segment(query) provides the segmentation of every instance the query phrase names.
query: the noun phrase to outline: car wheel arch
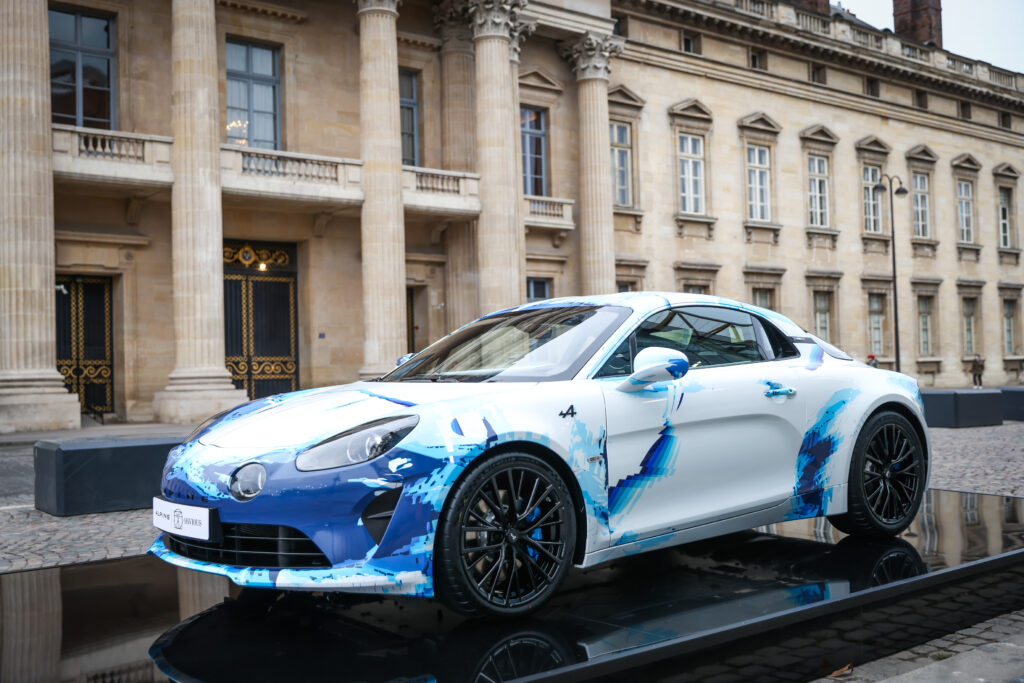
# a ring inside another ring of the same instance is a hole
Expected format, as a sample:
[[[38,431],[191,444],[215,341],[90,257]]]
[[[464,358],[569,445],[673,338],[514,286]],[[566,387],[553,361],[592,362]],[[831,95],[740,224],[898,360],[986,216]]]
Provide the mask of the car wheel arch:
[[[878,414],[884,412],[893,412],[898,414],[907,419],[913,427],[925,451],[926,459],[930,461],[929,444],[927,433],[917,414],[907,406],[902,403],[895,401],[890,401],[881,404],[875,408],[866,416],[861,428],[873,417]]]
[[[567,462],[554,451],[538,443],[529,441],[506,441],[478,454],[450,485],[443,505],[447,505],[448,497],[469,474],[494,458],[504,454],[516,452],[529,454],[540,458],[555,470],[569,490],[577,520],[576,529],[576,541],[573,560],[574,564],[581,563],[586,551],[587,527],[587,517],[582,492],[578,481]]]

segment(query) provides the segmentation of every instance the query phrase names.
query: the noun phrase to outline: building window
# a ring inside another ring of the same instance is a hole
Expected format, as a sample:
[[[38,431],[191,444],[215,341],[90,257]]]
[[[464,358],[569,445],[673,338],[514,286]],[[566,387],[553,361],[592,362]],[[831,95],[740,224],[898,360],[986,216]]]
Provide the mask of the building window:
[[[616,282],[616,286],[617,292],[622,293],[626,293],[636,291],[634,282],[626,282],[620,281]]]
[[[399,93],[402,153],[402,165],[419,166],[418,109],[418,76],[416,72],[402,69],[399,73]]]
[[[700,35],[698,34],[687,32],[683,32],[682,36],[682,48],[683,52],[691,54],[701,54],[701,42]]]
[[[547,196],[546,162],[546,127],[547,111],[538,108],[523,106],[521,110],[521,123],[524,191],[525,195]]]
[[[749,65],[751,69],[766,71],[767,69],[767,52],[764,50],[759,50],[751,49],[749,55]]]
[[[754,287],[752,291],[753,304],[762,308],[770,309],[774,309],[774,289],[770,288],[762,288]]]
[[[49,9],[51,103],[52,122],[103,129],[112,129],[114,125],[114,19],[105,16],[65,9]]]
[[[748,202],[748,219],[755,221],[769,221],[771,217],[770,206],[770,151],[768,147],[757,145],[747,145]]]
[[[919,356],[928,357],[932,355],[932,319],[934,303],[934,297],[930,295],[926,296],[917,297]]]
[[[972,117],[971,103],[964,101],[960,101],[958,104],[958,114],[960,119],[970,120]]]
[[[976,323],[977,299],[973,297],[967,297],[962,299],[962,313],[963,331],[964,351],[965,355],[972,355],[976,353],[976,331],[977,327]]]
[[[1012,215],[1012,189],[1005,187],[1000,187],[998,190],[998,212],[999,246],[1007,250],[1013,246]]]
[[[930,237],[929,204],[929,175],[915,172],[912,176],[912,202],[914,233],[914,237],[926,238]]]
[[[880,98],[880,81],[876,78],[865,77],[864,82],[864,94],[870,97],[876,98]]]
[[[827,227],[829,223],[828,180],[828,157],[809,154],[808,159],[809,185],[809,225],[815,227]]]
[[[552,279],[548,278],[527,277],[527,298],[528,302],[535,302],[545,300],[551,298]]]
[[[809,64],[809,80],[813,83],[826,85],[827,81],[827,73],[825,65],[815,64]]]
[[[914,106],[919,109],[928,110],[928,93],[923,90],[914,90]]]
[[[1016,355],[1017,347],[1016,337],[1018,301],[1014,299],[1003,299],[1003,327],[1004,355],[1009,356]]]
[[[686,134],[679,134],[677,147],[679,176],[680,200],[680,209],[681,213],[700,214],[705,213],[704,190],[704,137]]]
[[[266,149],[279,149],[279,99],[280,83],[278,59],[278,48],[262,45],[230,40],[226,44],[227,128],[227,143]]]
[[[965,180],[957,180],[957,209],[959,233],[959,241],[962,243],[974,243],[973,222],[973,182]]]
[[[832,292],[826,291],[814,291],[813,296],[814,318],[814,325],[815,335],[826,341],[830,341],[831,331],[832,309]]]
[[[999,127],[1010,130],[1012,128],[1012,115],[1008,112],[998,112],[998,121]]]
[[[874,187],[880,182],[881,170],[879,166],[865,164],[862,170],[864,217],[864,231],[870,233],[882,233],[881,216],[881,201],[880,194]]]
[[[704,295],[709,293],[709,288],[707,285],[699,284],[685,284],[683,288],[683,292],[689,294],[697,294]]]
[[[886,308],[886,298],[884,294],[876,293],[870,293],[868,297],[868,320],[869,342],[869,352],[877,356],[883,355],[884,347],[884,339]]]
[[[627,123],[611,122],[610,127],[612,183],[614,203],[620,206],[632,206],[632,146],[631,125]]]

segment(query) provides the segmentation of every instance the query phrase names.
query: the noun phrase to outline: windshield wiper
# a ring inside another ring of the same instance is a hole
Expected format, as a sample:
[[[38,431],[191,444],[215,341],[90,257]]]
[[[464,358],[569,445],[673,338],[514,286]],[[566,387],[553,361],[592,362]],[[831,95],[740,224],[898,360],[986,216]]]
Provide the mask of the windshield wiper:
[[[408,377],[401,380],[403,381],[419,381],[442,382],[459,382],[457,378],[446,375],[434,373],[436,374],[428,374]]]

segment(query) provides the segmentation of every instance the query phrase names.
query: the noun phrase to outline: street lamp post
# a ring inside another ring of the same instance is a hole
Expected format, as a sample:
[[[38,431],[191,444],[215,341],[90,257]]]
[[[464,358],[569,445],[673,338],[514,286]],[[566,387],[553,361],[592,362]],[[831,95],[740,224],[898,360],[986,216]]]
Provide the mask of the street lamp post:
[[[895,226],[894,195],[903,196],[907,195],[908,191],[904,186],[900,177],[883,173],[879,181],[873,188],[874,192],[883,192],[888,190],[890,202],[891,243],[890,248],[892,260],[893,288],[893,321],[895,364],[896,373],[901,371],[900,350],[898,300],[896,254],[896,239]],[[898,183],[898,187],[894,190],[893,185],[894,181]]]

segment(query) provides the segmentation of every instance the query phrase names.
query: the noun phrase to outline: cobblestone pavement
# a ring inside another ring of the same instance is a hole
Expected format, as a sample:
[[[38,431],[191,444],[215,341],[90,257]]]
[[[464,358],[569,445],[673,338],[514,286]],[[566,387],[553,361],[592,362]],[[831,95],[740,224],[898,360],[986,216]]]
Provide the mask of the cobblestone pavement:
[[[143,554],[155,537],[149,510],[132,511],[59,518],[33,509],[32,446],[0,442],[0,539],[0,573]],[[998,427],[931,430],[934,454],[931,486],[1006,495],[1024,495],[1024,422],[1010,422]],[[978,622],[951,631],[924,643],[859,666],[831,679],[861,683],[885,680],[897,675],[912,676],[921,671],[919,681],[931,680],[930,667],[963,653],[1000,643],[1024,644],[1024,610],[1007,603],[1005,609],[1014,610],[998,616],[978,616]],[[800,657],[798,643],[783,644],[788,658]],[[785,671],[776,665],[773,674]],[[801,680],[795,668],[789,672]],[[725,675],[721,680],[734,680]]]

